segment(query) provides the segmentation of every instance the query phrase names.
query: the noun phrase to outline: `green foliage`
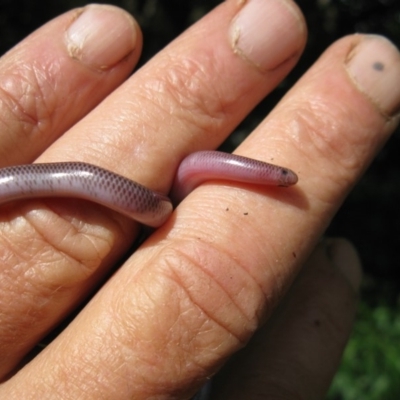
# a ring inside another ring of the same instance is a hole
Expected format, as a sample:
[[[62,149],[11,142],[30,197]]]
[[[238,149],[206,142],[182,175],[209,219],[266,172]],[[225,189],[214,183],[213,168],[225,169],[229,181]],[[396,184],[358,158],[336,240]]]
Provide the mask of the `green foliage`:
[[[328,400],[383,400],[400,399],[400,309],[398,305],[392,307],[385,304],[370,306],[365,302],[361,302],[357,320],[355,324],[353,334],[345,351],[340,369],[335,378],[327,397]]]

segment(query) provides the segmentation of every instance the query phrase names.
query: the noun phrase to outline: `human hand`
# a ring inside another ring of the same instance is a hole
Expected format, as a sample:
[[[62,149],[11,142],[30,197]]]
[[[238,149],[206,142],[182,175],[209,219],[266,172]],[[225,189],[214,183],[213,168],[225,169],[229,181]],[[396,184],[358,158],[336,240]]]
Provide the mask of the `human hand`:
[[[236,351],[243,346],[280,303],[280,307],[215,383],[215,398],[285,397],[322,398],[337,365],[353,319],[360,275],[358,258],[349,243],[341,241],[324,242],[309,256],[339,205],[399,121],[394,116],[400,101],[398,52],[381,37],[350,36],[330,48],[236,152],[289,167],[299,174],[299,185],[288,190],[212,181],[196,190],[178,207],[173,216],[136,251],[103,286],[99,286],[130,248],[138,234],[137,224],[109,210],[77,200],[34,200],[1,206],[1,232],[0,329],[2,386],[0,398],[187,398]],[[219,6],[122,84],[140,56],[142,41],[138,27],[126,14],[112,7],[90,6],[78,19],[76,10],[61,16],[29,37],[1,59],[1,166],[30,162],[83,161],[99,165],[167,194],[179,161],[194,150],[215,148],[265,95],[273,89],[296,63],[305,43],[305,26],[294,4],[267,0],[252,0],[244,5],[232,0]],[[26,366],[18,365],[32,347],[97,288],[97,293],[69,326],[47,347]],[[306,259],[308,263],[292,285]]]

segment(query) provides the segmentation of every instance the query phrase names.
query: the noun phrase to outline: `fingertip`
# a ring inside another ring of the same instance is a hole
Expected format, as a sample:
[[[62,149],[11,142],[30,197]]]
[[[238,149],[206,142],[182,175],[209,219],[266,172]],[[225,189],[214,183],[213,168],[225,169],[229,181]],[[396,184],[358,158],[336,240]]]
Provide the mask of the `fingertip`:
[[[305,46],[307,29],[305,21],[298,7],[291,1],[284,0],[280,1],[268,0],[252,0],[242,3],[244,4],[232,22],[229,33],[232,46],[235,53],[261,70],[266,71],[275,69],[279,65],[299,54]]]
[[[132,16],[123,10],[114,6],[93,4],[76,11],[75,19],[66,31],[66,40],[67,50],[70,56],[79,61],[96,69],[105,70],[113,66],[125,58],[136,48],[140,38],[140,29]]]
[[[383,36],[375,35],[365,35],[360,37],[361,40],[354,46],[348,55],[345,65],[349,75],[357,88],[363,93],[377,106],[381,113],[387,116],[392,116],[400,111],[400,87],[398,84],[400,77],[400,55],[398,50],[395,45]]]

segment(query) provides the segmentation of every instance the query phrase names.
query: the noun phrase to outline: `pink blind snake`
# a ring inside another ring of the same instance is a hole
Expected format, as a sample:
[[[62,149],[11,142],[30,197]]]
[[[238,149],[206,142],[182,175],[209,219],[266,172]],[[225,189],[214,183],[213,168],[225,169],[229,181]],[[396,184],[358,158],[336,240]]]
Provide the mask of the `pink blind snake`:
[[[0,169],[0,204],[24,198],[43,197],[74,197],[89,200],[105,206],[151,227],[157,227],[163,224],[172,212],[173,206],[172,202],[177,203],[202,182],[215,179],[245,182],[261,185],[289,186],[295,184],[298,179],[294,172],[286,168],[240,156],[216,151],[200,151],[187,156],[179,166],[171,192],[171,198],[147,188],[139,183],[107,170],[90,164],[78,162],[68,162],[41,164],[32,164],[7,167]]]

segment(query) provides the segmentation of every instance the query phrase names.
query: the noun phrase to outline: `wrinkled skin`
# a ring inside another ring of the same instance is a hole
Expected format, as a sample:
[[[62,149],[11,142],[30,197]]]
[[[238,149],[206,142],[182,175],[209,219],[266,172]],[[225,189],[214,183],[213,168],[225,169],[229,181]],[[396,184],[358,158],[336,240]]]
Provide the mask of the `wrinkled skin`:
[[[343,239],[318,241],[339,206],[396,126],[400,97],[399,52],[384,38],[354,35],[334,43],[237,150],[239,154],[292,168],[300,178],[295,188],[268,188],[217,181],[203,184],[183,201],[168,221],[120,265],[139,233],[138,224],[101,206],[78,200],[54,199],[27,200],[0,207],[0,371],[3,378],[0,398],[47,399],[188,399],[240,349],[246,346],[221,372],[215,382],[212,398],[322,399],[337,367],[354,319],[361,273],[356,251]],[[102,166],[167,194],[179,161],[194,150],[215,149],[260,100],[278,85],[298,61],[306,42],[306,28],[300,12],[291,1],[255,0],[228,0],[216,8],[129,78],[140,56],[143,39],[134,18],[114,7],[94,6],[68,12],[42,27],[0,59],[0,167],[31,162],[82,161]],[[43,351],[26,364],[30,351],[61,321],[90,296],[90,301]],[[267,24],[249,24],[247,18],[267,17]]]

